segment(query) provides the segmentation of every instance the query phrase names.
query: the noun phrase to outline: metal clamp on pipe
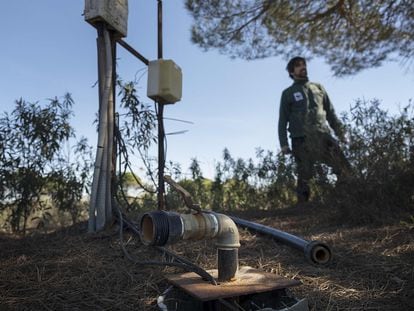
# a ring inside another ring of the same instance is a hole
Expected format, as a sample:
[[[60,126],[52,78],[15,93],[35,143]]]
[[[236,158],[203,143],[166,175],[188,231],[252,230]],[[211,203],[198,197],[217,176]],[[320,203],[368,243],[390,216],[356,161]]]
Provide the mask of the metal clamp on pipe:
[[[216,243],[218,259],[218,281],[228,281],[234,278],[238,268],[238,249],[240,246],[238,229],[236,225],[231,218],[225,215],[212,212],[206,212],[191,214],[180,214],[172,212],[158,211],[153,211],[143,215],[141,219],[141,241],[146,245],[161,246],[175,243],[180,240],[190,240],[215,239]]]

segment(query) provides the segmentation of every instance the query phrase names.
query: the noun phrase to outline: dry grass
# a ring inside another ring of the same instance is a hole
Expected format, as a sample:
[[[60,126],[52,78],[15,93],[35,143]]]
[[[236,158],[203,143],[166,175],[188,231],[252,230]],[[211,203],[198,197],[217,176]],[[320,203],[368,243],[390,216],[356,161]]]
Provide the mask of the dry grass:
[[[323,240],[332,247],[334,254],[333,262],[325,267],[309,265],[298,251],[279,244],[269,238],[241,229],[240,265],[247,265],[290,278],[298,279],[304,283],[293,290],[298,298],[308,298],[312,310],[414,310],[414,230],[408,226],[396,225],[381,227],[342,227],[324,222],[323,211],[311,206],[293,208],[271,213],[239,214],[241,218],[249,219],[287,231],[309,239]],[[174,268],[149,268],[136,265],[124,258],[115,229],[98,235],[87,235],[85,223],[48,234],[35,234],[22,239],[3,234],[0,238],[0,310],[156,310],[155,302],[157,297],[168,285],[163,277],[165,273],[182,272]],[[171,247],[174,251],[190,259],[206,269],[215,269],[215,249],[210,241],[180,243]],[[137,239],[131,238],[127,246],[132,255],[140,259],[162,259],[160,254],[155,250],[142,246]]]

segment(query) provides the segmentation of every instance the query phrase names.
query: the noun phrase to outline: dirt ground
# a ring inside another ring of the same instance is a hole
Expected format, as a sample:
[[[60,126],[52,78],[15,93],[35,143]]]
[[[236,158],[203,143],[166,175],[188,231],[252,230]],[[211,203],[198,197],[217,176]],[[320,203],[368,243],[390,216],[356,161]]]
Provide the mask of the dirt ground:
[[[277,211],[237,214],[241,218],[271,226],[307,239],[324,241],[332,248],[334,256],[332,262],[326,266],[315,266],[306,262],[300,251],[284,246],[270,238],[241,229],[241,247],[239,253],[239,266],[249,266],[265,271],[301,281],[301,285],[292,290],[297,298],[308,298],[310,310],[414,310],[414,224],[397,224],[378,227],[370,226],[352,226],[330,221],[325,217],[320,217],[327,212],[314,206],[300,206]],[[0,233],[0,310],[157,310],[156,299],[169,285],[163,277],[169,273],[182,273],[182,270],[172,267],[150,267],[139,265],[127,259],[121,249],[119,235],[116,226],[106,232],[91,235],[86,233],[86,222],[52,232],[37,232],[23,238]],[[216,251],[211,241],[181,242],[169,248],[206,269],[216,269]],[[126,231],[124,238],[128,252],[137,260],[163,260],[162,256],[157,250],[143,246],[135,236]]]

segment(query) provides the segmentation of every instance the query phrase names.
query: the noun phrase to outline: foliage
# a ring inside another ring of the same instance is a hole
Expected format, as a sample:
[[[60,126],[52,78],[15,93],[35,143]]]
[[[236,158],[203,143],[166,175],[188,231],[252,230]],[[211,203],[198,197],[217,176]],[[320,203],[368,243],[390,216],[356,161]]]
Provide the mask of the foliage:
[[[396,116],[391,116],[385,111],[380,108],[380,101],[374,99],[369,102],[358,100],[351,109],[350,116],[344,116],[345,120],[350,119],[347,124],[350,143],[347,152],[353,167],[353,175],[333,193],[333,199],[341,208],[344,216],[351,219],[355,222],[369,222],[382,220],[388,217],[397,216],[400,212],[413,212],[414,192],[412,185],[414,181],[414,108],[411,104],[401,110],[400,115]],[[353,210],[358,205],[358,214]]]
[[[137,93],[136,85],[137,81],[124,82],[120,80],[118,82],[120,102],[121,105],[118,123],[117,135],[117,142],[120,147],[118,156],[121,160],[121,166],[118,178],[118,199],[122,198],[122,202],[126,205],[126,210],[143,210],[152,209],[157,205],[155,193],[156,184],[154,176],[155,172],[154,165],[154,159],[149,156],[149,150],[153,143],[157,142],[156,131],[156,113],[149,105],[141,101]],[[131,166],[130,155],[134,155],[138,153],[141,162],[145,168],[145,175],[151,179],[152,185],[147,184],[133,172],[135,168]],[[128,197],[128,191],[134,191],[133,197]],[[138,194],[141,189],[145,193]]]
[[[381,223],[412,215],[414,208],[414,136],[414,107],[410,104],[401,110],[398,116],[390,116],[388,112],[381,109],[379,101],[375,99],[370,101],[357,100],[352,107],[350,113],[343,116],[349,143],[342,146],[352,166],[352,175],[338,179],[332,174],[330,168],[321,163],[316,165],[316,174],[311,183],[313,204],[325,206],[333,221],[353,223]],[[261,149],[257,149],[256,158],[246,160],[233,158],[227,148],[223,152],[223,158],[216,166],[215,179],[209,180],[203,177],[198,161],[194,158],[190,166],[191,178],[181,179],[180,184],[191,193],[195,202],[200,204],[202,208],[222,211],[251,210],[272,210],[296,205],[295,184],[295,164],[292,158]],[[167,195],[170,209],[183,208],[182,199],[173,191],[169,191]]]
[[[132,147],[131,150],[138,149],[148,150],[151,144],[157,141],[154,130],[156,126],[155,122],[156,118],[154,111],[146,104],[139,100],[136,88],[136,82],[133,81],[124,83],[122,81],[118,81],[118,85],[120,88],[119,95],[121,98],[121,108],[126,112],[123,115],[123,123],[120,127],[120,131],[122,132],[123,136],[127,138],[127,144]]]
[[[411,1],[375,1],[371,0],[355,1],[338,0],[334,1],[307,0],[303,1],[279,0],[186,0],[186,6],[194,20],[192,28],[192,41],[204,49],[214,48],[225,54],[246,59],[253,59],[279,55],[287,57],[299,55],[319,56],[324,57],[336,76],[355,74],[365,68],[379,66],[386,60],[400,59],[407,61],[412,60],[414,48],[414,7]]]
[[[63,154],[65,145],[71,138],[75,138],[75,134],[69,122],[72,112],[73,101],[69,93],[61,100],[57,98],[50,99],[48,104],[43,107],[37,103],[29,103],[21,99],[17,101],[15,108],[10,114],[6,112],[0,117],[0,210],[8,210],[11,229],[15,232],[21,232],[25,233],[29,217],[36,211],[41,211],[47,208],[44,195],[51,194],[54,201],[63,209],[68,209],[73,212],[75,201],[79,200],[85,185],[90,164],[90,160],[86,158],[88,148],[85,140],[80,141],[74,154],[81,157],[82,163],[78,157],[76,163],[70,162],[68,158],[64,160]]]
[[[404,221],[404,220],[399,223],[404,226],[410,230],[413,230],[414,228],[414,216],[412,215],[410,215],[408,220],[406,221]]]
[[[53,166],[53,170],[48,175],[48,190],[51,195],[52,200],[55,206],[61,211],[65,211],[69,212],[72,218],[72,222],[75,223],[79,218],[81,210],[79,208],[79,204],[86,189],[87,192],[90,179],[90,173],[93,167],[92,158],[92,147],[88,145],[86,138],[81,138],[72,149],[73,153],[68,155],[62,154],[57,158]],[[74,155],[74,159],[70,158]]]
[[[353,223],[363,223],[382,222],[412,213],[414,196],[414,191],[411,186],[414,182],[413,108],[411,103],[396,116],[390,116],[388,112],[380,109],[380,101],[374,99],[370,101],[357,100],[352,107],[349,114],[344,114],[343,118],[349,143],[341,145],[353,168],[352,175],[337,179],[326,165],[317,163],[315,168],[316,174],[311,182],[312,200],[315,204],[326,206],[337,220],[346,220]],[[176,180],[192,195],[194,203],[198,203],[204,209],[227,211],[244,210],[269,210],[282,208],[296,204],[295,186],[296,182],[295,163],[292,157],[258,148],[255,159],[234,158],[226,147],[223,152],[223,159],[216,164],[216,172],[212,181],[204,177],[199,162],[194,157],[189,168],[191,177],[183,178],[180,166],[172,162],[167,165],[167,171]],[[125,121],[122,131],[127,138],[127,143],[120,149],[139,150],[148,174],[152,178],[151,160],[146,152],[155,140],[155,114],[150,108],[139,101],[131,84],[123,90],[124,107],[129,110],[127,117],[136,119],[132,121]],[[138,194],[133,209],[154,209],[156,203],[155,188],[141,183],[141,179],[137,178],[140,187],[149,191]],[[177,192],[169,188],[166,197],[167,207],[172,210],[184,208],[183,200]],[[152,138],[143,141],[141,135]],[[130,164],[127,155],[123,163]]]
[[[205,209],[228,211],[241,210],[269,209],[280,208],[294,203],[294,186],[293,163],[291,159],[286,159],[279,155],[275,156],[271,151],[266,152],[261,149],[257,150],[258,164],[250,158],[246,161],[240,158],[234,159],[226,147],[223,152],[223,161],[218,163],[216,167],[216,172],[214,180],[210,180],[203,177],[198,160],[193,158],[190,168],[192,179],[187,178],[183,179],[179,182],[181,186],[187,190],[192,196],[194,201]],[[168,191],[167,198],[170,208],[174,209],[183,207],[183,203],[178,194],[173,191]]]

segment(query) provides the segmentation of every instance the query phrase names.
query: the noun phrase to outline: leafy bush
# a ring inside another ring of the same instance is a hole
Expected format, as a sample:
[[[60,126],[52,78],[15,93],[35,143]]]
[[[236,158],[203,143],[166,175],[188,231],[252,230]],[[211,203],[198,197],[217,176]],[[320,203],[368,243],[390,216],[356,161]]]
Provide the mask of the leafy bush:
[[[43,107],[37,103],[29,103],[21,99],[16,102],[16,107],[10,114],[6,112],[1,115],[0,120],[0,211],[5,211],[9,214],[6,224],[10,225],[12,231],[25,233],[29,217],[35,212],[44,211],[48,208],[47,198],[51,197],[60,208],[70,210],[75,220],[76,213],[75,206],[81,197],[88,178],[88,172],[91,165],[87,143],[84,139],[79,143],[74,151],[75,157],[82,157],[74,163],[69,161],[68,154],[72,154],[70,150],[65,150],[65,146],[69,145],[69,140],[75,138],[75,134],[69,122],[72,112],[73,101],[70,94],[66,94],[62,101],[57,98],[52,99]]]
[[[347,151],[347,155],[353,166],[353,176],[330,193],[330,203],[338,205],[342,216],[355,223],[385,222],[389,219],[397,217],[402,213],[413,212],[414,178],[414,143],[413,138],[414,131],[413,108],[411,104],[401,110],[400,115],[390,116],[387,111],[381,109],[379,100],[374,99],[370,101],[357,100],[351,110],[350,115],[344,115],[350,142]]]
[[[343,119],[349,140],[348,144],[341,146],[352,165],[352,175],[338,180],[324,164],[315,164],[316,175],[311,182],[313,204],[325,206],[328,213],[338,221],[350,223],[379,223],[401,219],[402,215],[413,213],[414,190],[412,186],[414,182],[414,129],[413,108],[411,103],[396,116],[392,116],[380,108],[380,101],[375,99],[370,101],[357,100],[352,107],[349,114],[344,114]],[[191,165],[192,179],[182,179],[181,184],[203,208],[226,211],[239,210],[276,209],[296,204],[295,187],[295,164],[292,158],[261,149],[257,150],[255,160],[234,159],[227,148],[223,150],[223,160],[217,164],[214,180],[206,182],[196,158]],[[170,191],[167,196],[170,200],[170,209],[179,206],[179,198]]]

